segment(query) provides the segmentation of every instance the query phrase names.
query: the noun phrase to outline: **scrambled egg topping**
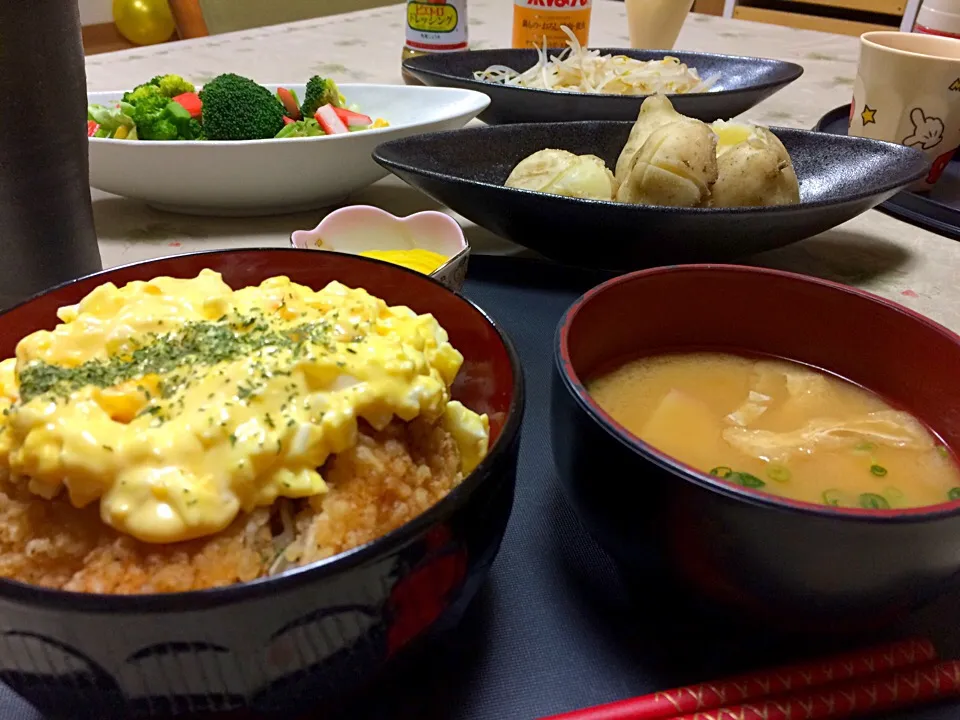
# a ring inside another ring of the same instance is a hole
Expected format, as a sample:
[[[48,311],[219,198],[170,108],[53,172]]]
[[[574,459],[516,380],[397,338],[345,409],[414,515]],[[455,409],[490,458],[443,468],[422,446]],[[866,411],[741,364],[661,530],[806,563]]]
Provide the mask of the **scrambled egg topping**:
[[[110,282],[97,288],[76,305],[60,308],[57,328],[30,334],[17,345],[16,358],[0,362],[0,463],[38,495],[52,499],[64,489],[78,508],[99,499],[102,520],[116,529],[148,542],[172,542],[217,533],[243,511],[272,504],[278,497],[302,498],[327,491],[319,470],[327,458],[356,444],[359,417],[380,430],[395,416],[407,422],[419,416],[444,425],[460,447],[464,474],[470,472],[488,451],[489,420],[450,400],[450,387],[464,360],[436,320],[335,282],[317,292],[279,276],[234,292],[215,271],[205,270],[192,280],[163,277],[118,288]]]

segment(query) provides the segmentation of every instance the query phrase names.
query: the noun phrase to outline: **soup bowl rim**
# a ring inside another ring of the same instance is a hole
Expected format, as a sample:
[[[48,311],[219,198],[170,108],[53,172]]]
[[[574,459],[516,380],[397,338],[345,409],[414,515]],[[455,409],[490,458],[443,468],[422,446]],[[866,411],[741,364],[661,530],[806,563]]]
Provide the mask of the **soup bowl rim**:
[[[353,548],[278,574],[211,588],[165,593],[117,594],[72,591],[35,585],[10,578],[0,578],[0,599],[55,610],[128,614],[189,611],[228,606],[283,591],[302,590],[310,584],[337,576],[396,552],[408,542],[461,507],[466,506],[482,485],[495,480],[491,475],[509,452],[519,432],[526,400],[524,378],[518,352],[503,327],[475,302],[445,286],[434,277],[382,260],[336,252],[337,262],[375,264],[437,286],[445,293],[454,295],[492,327],[507,356],[512,373],[511,391],[508,409],[500,433],[481,462],[452,489],[433,505],[393,530]],[[118,265],[63,282],[40,292],[0,312],[1,316],[78,283],[101,277],[105,278],[119,271],[170,261],[179,262],[189,258],[268,253],[301,254],[315,262],[318,253],[306,249],[286,247],[247,247],[197,251],[140,260]]]
[[[688,272],[728,272],[771,276],[819,287],[823,290],[851,295],[881,306],[885,312],[896,312],[944,337],[955,345],[960,346],[960,336],[948,328],[913,310],[870,292],[824,279],[781,270],[732,264],[702,263],[659,267],[641,270],[611,278],[585,292],[565,312],[558,324],[554,339],[554,353],[555,365],[565,388],[580,408],[613,439],[630,451],[680,479],[694,484],[706,490],[732,499],[768,509],[843,520],[876,523],[920,523],[931,520],[960,515],[960,500],[910,508],[871,509],[831,506],[797,500],[745,487],[702,471],[659,450],[632,433],[599,406],[589,393],[574,367],[570,352],[570,331],[580,311],[596,298],[613,288],[655,276]],[[759,348],[750,348],[756,352],[764,352]]]

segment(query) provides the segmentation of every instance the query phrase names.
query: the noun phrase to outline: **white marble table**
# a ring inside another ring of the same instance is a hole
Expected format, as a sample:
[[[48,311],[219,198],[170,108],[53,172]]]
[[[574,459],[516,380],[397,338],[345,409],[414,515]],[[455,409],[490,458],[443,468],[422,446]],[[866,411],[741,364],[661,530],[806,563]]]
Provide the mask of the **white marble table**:
[[[347,82],[400,83],[400,54],[403,41],[403,5],[219,36],[93,56],[86,60],[90,91],[126,89],[159,73],[179,73],[199,84],[223,72],[237,72],[267,83],[297,80],[319,72]],[[960,331],[960,244],[873,210],[829,232],[785,248],[752,258],[750,262],[824,277],[871,289]],[[826,112],[850,100],[857,56],[857,38],[692,14],[684,27],[677,48],[682,49],[773,57],[802,64],[806,74],[799,80],[745,115],[759,123],[809,128]],[[93,191],[95,214],[104,266],[188,251],[226,247],[287,246],[291,230],[315,226],[323,212],[250,219],[199,218],[162,213],[137,202]],[[511,28],[512,0],[470,0],[470,35],[473,48],[508,46]],[[352,202],[378,205],[398,215],[438,207],[436,203],[394,178],[388,178],[353,196]],[[598,46],[627,46],[627,31],[622,2],[595,0],[590,44]],[[515,253],[518,247],[459,217],[476,253]]]

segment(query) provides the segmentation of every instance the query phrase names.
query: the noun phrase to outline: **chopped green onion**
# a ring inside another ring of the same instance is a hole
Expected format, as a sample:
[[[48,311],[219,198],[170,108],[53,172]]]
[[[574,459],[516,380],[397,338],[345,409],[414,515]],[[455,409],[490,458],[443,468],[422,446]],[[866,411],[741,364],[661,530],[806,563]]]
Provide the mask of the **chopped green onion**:
[[[948,494],[948,498],[953,501],[960,500],[960,487],[954,487],[949,490]]]
[[[836,489],[830,489],[823,491],[822,496],[823,501],[826,505],[835,506],[839,506],[842,498],[842,493]]]
[[[854,447],[854,450],[862,452],[868,452],[874,450],[876,447],[874,443],[866,441],[859,443]]]
[[[885,495],[892,500],[901,500],[904,498],[904,494],[897,488],[891,486],[887,486],[884,490]]]
[[[763,480],[751,474],[744,472],[734,472],[728,479],[741,485],[748,488],[758,488],[763,487],[767,484]]]
[[[937,451],[942,457],[949,458],[949,450],[943,445],[939,445],[935,447]]]
[[[710,470],[710,474],[730,481],[738,484],[744,487],[753,488],[764,487],[766,484],[763,480],[749,473],[734,471],[730,468],[726,466],[719,466]]]
[[[859,496],[859,502],[860,506],[866,509],[889,509],[890,506],[887,500],[881,495],[873,493],[864,493]]]
[[[887,469],[882,466],[876,464],[872,464],[870,468],[870,472],[875,476],[879,477],[883,477],[887,475]]]
[[[776,482],[785,483],[790,481],[792,475],[789,469],[781,465],[775,464],[771,464],[767,466],[766,474],[770,479]]]

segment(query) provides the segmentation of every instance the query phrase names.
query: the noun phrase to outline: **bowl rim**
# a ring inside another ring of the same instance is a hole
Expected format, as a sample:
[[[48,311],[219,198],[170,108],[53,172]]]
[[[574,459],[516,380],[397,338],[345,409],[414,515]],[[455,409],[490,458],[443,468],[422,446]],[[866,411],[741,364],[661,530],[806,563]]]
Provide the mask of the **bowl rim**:
[[[399,124],[391,124],[385,127],[371,128],[358,132],[335,135],[326,135],[310,137],[272,138],[249,140],[138,140],[133,142],[111,138],[87,138],[91,143],[115,145],[122,142],[131,147],[147,148],[152,147],[248,147],[280,142],[287,143],[292,142],[343,141],[350,138],[380,137],[394,132],[418,128],[434,123],[447,121],[464,113],[458,113],[454,115],[447,114],[431,119]],[[374,89],[387,88],[395,90],[399,87],[412,93],[435,94],[456,92],[463,94],[462,100],[471,100],[475,101],[465,113],[477,115],[488,108],[492,100],[486,94],[469,88],[463,88],[428,86],[410,86],[382,83],[344,83],[337,86],[347,91],[358,86]],[[88,91],[87,102],[91,103],[91,96],[100,95],[112,95],[121,96],[127,90]],[[304,83],[259,83],[268,88],[277,86],[282,87],[305,84]]]
[[[626,55],[630,58],[630,53],[662,53],[662,57],[677,57],[689,65],[684,59],[706,58],[753,63],[761,62],[788,71],[784,78],[731,89],[693,93],[671,93],[666,95],[670,99],[686,97],[699,98],[713,96],[726,97],[790,85],[804,74],[804,67],[796,63],[776,59],[718,53],[678,50],[657,51],[635,48],[585,46],[590,50],[597,50],[603,54]],[[576,93],[546,89],[521,87],[499,84],[429,68],[417,68],[419,58],[428,58],[422,62],[429,64],[434,56],[426,55],[404,59],[401,67],[412,74],[421,73],[432,77],[471,83],[481,86],[493,86],[503,90],[535,92],[555,96],[578,98],[602,98],[633,102],[641,101],[651,95],[622,95],[610,93]],[[533,48],[485,48],[443,54],[443,58],[468,54],[481,60],[482,54],[532,52]],[[567,48],[548,48],[548,52],[559,52]]]
[[[744,487],[704,472],[665,453],[640,439],[615,420],[594,401],[575,372],[570,355],[569,336],[572,325],[580,311],[595,298],[614,287],[659,275],[705,271],[740,274],[764,275],[818,287],[825,291],[855,296],[883,307],[886,311],[900,314],[960,346],[960,335],[919,313],[873,293],[820,278],[775,269],[729,264],[687,264],[646,269],[612,278],[587,291],[569,307],[559,321],[554,338],[554,363],[566,390],[595,423],[620,444],[678,478],[732,499],[767,509],[841,520],[885,524],[910,524],[960,515],[960,500],[920,507],[877,510],[860,508],[842,508],[795,500]]]
[[[859,38],[861,46],[865,46],[881,52],[886,52],[903,57],[919,60],[935,60],[948,63],[954,66],[960,64],[960,57],[933,52],[928,53],[915,50],[909,50],[888,44],[882,40],[903,39],[904,33],[896,31],[875,30],[862,33]],[[908,33],[912,36],[906,40],[914,40],[918,43],[924,43],[934,46],[949,46],[960,47],[957,37],[930,33]]]
[[[72,612],[131,614],[153,612],[181,612],[214,608],[291,590],[373,561],[382,554],[402,547],[423,530],[466,504],[482,485],[496,479],[489,474],[500,463],[518,437],[526,400],[525,382],[519,355],[513,342],[501,325],[477,304],[459,292],[453,291],[434,278],[400,266],[371,258],[351,256],[349,262],[377,264],[422,279],[457,297],[478,313],[492,327],[507,355],[513,375],[513,389],[508,411],[499,436],[479,465],[454,488],[431,507],[387,534],[333,556],[271,576],[220,587],[169,593],[122,594],[88,593],[42,587],[7,578],[0,578],[0,601],[9,601],[44,609]],[[119,265],[64,282],[42,291],[3,311],[1,315],[28,304],[41,297],[72,285],[133,267],[186,258],[269,252],[306,254],[313,251],[286,247],[252,247],[198,251],[149,259]]]
[[[767,126],[777,137],[782,132],[799,136],[828,135],[842,143],[847,142],[887,147],[890,151],[914,158],[917,168],[907,179],[894,183],[885,177],[881,186],[867,190],[858,190],[840,199],[802,200],[796,204],[759,207],[684,207],[623,203],[612,200],[600,200],[570,197],[502,185],[423,168],[403,160],[384,157],[383,151],[395,151],[396,146],[409,141],[418,141],[457,133],[474,132],[478,133],[521,132],[531,126],[571,130],[578,127],[618,125],[625,128],[634,124],[630,121],[588,120],[569,122],[534,123],[516,123],[463,128],[432,132],[385,141],[373,149],[372,157],[376,162],[395,175],[400,171],[445,182],[455,182],[474,187],[488,188],[539,198],[539,202],[551,202],[603,209],[605,212],[650,213],[661,215],[702,215],[707,217],[786,214],[820,208],[834,207],[875,197],[905,187],[926,176],[929,170],[929,163],[921,151],[894,143],[866,138],[791,127]]]

